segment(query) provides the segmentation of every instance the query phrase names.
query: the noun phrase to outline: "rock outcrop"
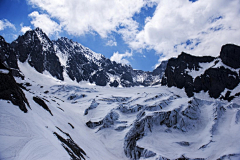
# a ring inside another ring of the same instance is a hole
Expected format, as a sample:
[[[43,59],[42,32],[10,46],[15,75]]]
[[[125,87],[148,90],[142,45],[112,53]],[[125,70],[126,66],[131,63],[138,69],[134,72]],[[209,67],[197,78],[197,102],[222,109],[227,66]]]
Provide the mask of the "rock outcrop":
[[[184,53],[183,53],[176,58],[171,58],[168,62],[167,67],[165,71],[165,74],[162,79],[161,84],[170,87],[174,86],[178,88],[184,88],[188,96],[191,97],[197,92],[203,91],[209,93],[210,97],[216,98],[220,97],[222,92],[226,89],[231,90],[238,86],[239,82],[240,82],[238,70],[236,70],[240,68],[240,47],[232,44],[228,44],[223,46],[220,54],[220,58],[216,58],[207,56],[201,57],[197,57]],[[235,97],[230,97],[226,94],[224,99],[229,100],[233,99]],[[230,94],[230,92],[227,93]]]
[[[11,69],[7,68],[4,64],[0,63],[0,99],[8,100],[12,102],[12,104],[19,106],[20,110],[21,110],[26,113],[28,111],[27,106],[30,107],[27,99],[26,98],[24,93],[16,82],[13,76],[12,77],[12,73]]]

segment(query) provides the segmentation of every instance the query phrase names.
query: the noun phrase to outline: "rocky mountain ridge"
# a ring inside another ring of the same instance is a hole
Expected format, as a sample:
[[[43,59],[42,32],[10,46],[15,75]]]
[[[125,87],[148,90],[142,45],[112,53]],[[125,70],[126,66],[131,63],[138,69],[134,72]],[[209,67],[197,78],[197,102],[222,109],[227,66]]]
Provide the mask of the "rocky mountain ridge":
[[[163,61],[156,69],[151,72],[147,72],[139,70],[135,70],[130,66],[114,62],[100,54],[96,53],[76,42],[64,37],[51,41],[41,29],[37,28],[35,30],[27,31],[24,35],[20,36],[10,44],[5,42],[4,38],[0,36],[0,51],[1,63],[5,62],[12,70],[13,75],[24,77],[18,67],[18,62],[22,63],[26,62],[38,72],[42,73],[45,71],[49,72],[52,76],[60,80],[64,81],[64,74],[68,76],[71,80],[79,82],[82,81],[88,81],[97,85],[102,86],[108,85],[112,87],[116,87],[120,86],[125,87],[141,86],[166,85],[170,87],[174,86],[178,88],[184,88],[188,96],[191,97],[196,93],[202,91],[207,92],[211,97],[224,99],[230,101],[235,97],[239,96],[240,92],[235,92],[231,94],[231,90],[238,86],[239,82],[240,54],[240,47],[232,44],[227,44],[222,47],[219,57],[209,57],[211,56],[197,57],[183,52],[176,58],[172,58],[168,61]]]
[[[158,73],[159,68],[155,71],[151,72],[135,71],[131,66],[118,63],[114,62],[100,54],[94,52],[78,43],[63,37],[53,41],[50,40],[47,36],[40,28],[35,28],[37,29],[31,31],[27,31],[24,35],[20,36],[14,41],[10,44],[6,43],[3,37],[0,37],[1,55],[1,62],[5,62],[12,68],[19,71],[13,75],[19,76],[21,72],[19,70],[18,61],[22,63],[26,62],[33,67],[40,73],[47,71],[54,77],[60,80],[64,80],[63,72],[65,72],[73,81],[76,80],[77,82],[84,81],[88,81],[95,84],[100,86],[104,86],[108,85],[116,87],[118,86],[129,87],[142,85],[147,86],[158,84],[161,77],[162,72]]]
[[[169,60],[166,68],[164,76],[162,78],[161,84],[170,87],[174,86],[178,88],[184,88],[188,96],[191,97],[196,93],[203,91],[208,93],[211,97],[224,99],[230,101],[234,98],[239,96],[240,94],[239,90],[234,89],[239,85],[240,81],[239,74],[240,76],[240,47],[236,45],[231,44],[227,44],[222,47],[219,57],[209,57],[211,56],[198,57],[192,56],[183,52],[177,58],[173,58]]]

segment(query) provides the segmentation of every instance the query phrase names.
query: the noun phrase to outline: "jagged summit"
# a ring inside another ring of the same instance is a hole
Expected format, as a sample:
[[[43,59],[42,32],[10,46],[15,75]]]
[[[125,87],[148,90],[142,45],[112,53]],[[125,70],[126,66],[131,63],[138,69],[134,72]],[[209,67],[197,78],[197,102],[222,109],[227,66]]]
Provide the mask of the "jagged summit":
[[[114,62],[100,54],[94,52],[80,44],[69,39],[64,37],[51,41],[48,37],[39,27],[31,31],[27,31],[24,35],[20,36],[14,41],[10,44],[8,44],[14,52],[9,58],[7,55],[7,61],[12,68],[18,69],[17,60],[23,63],[27,62],[31,66],[35,68],[38,72],[42,73],[45,71],[49,72],[53,76],[60,80],[64,80],[64,72],[68,75],[70,79],[75,80],[78,82],[83,81],[88,81],[97,85],[104,86],[108,85],[116,87],[119,86],[128,87],[141,85],[148,86],[156,83],[156,79],[162,76],[161,74],[154,74],[154,75],[150,72],[142,72],[141,76],[139,73],[134,71],[131,66],[125,65],[118,63]],[[10,51],[5,54],[10,56]]]
[[[10,44],[6,43],[2,37],[0,42],[1,48],[1,62],[6,62],[11,68],[15,69],[13,73],[17,76],[21,75],[18,65],[18,61],[22,63],[26,62],[40,73],[49,72],[53,77],[64,81],[64,77],[78,82],[85,81],[101,86],[124,87],[142,86],[163,85],[170,87],[174,86],[180,88],[184,88],[188,96],[193,96],[195,92],[208,91],[212,98],[222,97],[229,100],[228,94],[220,95],[226,89],[232,89],[236,87],[239,82],[237,69],[240,67],[240,53],[239,46],[228,44],[223,46],[219,57],[214,57],[208,56],[198,57],[182,52],[177,58],[173,58],[168,61],[162,62],[156,69],[151,72],[146,72],[139,70],[135,70],[130,66],[114,62],[100,54],[92,51],[86,47],[65,37],[62,37],[56,40],[51,41],[45,33],[39,28],[33,29],[35,30],[28,31]],[[225,66],[227,66],[233,69],[230,69]]]

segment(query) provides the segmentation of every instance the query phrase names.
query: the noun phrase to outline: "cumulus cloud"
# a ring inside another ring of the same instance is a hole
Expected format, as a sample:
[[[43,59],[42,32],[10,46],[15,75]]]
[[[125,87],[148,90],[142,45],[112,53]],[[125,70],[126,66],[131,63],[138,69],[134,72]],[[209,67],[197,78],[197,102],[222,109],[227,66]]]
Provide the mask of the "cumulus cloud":
[[[123,58],[125,57],[132,57],[132,51],[131,53],[127,52],[123,54],[119,54],[118,52],[114,52],[110,59],[112,61],[114,61],[118,63],[129,64],[131,63],[126,59]]]
[[[196,55],[209,55],[216,56],[219,54],[220,48],[223,44],[230,43],[240,43],[240,11],[240,0],[200,0],[193,3],[187,0],[161,0],[159,3],[153,16],[146,19],[144,29],[136,34],[135,37],[128,40],[129,45],[135,50],[148,48],[156,50],[159,54],[163,54],[160,60],[168,59],[179,54],[183,51]]]
[[[2,19],[4,20],[0,20],[0,31],[5,29],[6,28],[11,28],[15,30],[16,30],[15,26],[6,19]]]
[[[23,23],[21,23],[20,26],[21,26],[21,30],[20,30],[23,34],[27,31],[31,30],[31,27],[29,26],[23,26]]]
[[[94,32],[98,33],[102,38],[106,38],[110,34],[113,32],[116,32],[125,28],[124,33],[129,34],[132,30],[137,28],[137,24],[132,18],[135,13],[139,13],[142,7],[147,6],[151,6],[154,0],[108,0],[104,1],[96,0],[60,0],[62,1],[57,0],[53,0],[49,1],[45,0],[28,0],[30,4],[39,7],[43,10],[47,12],[51,17],[58,19],[60,23],[64,30],[71,34],[76,35],[84,35],[85,33]]]
[[[140,52],[143,49],[153,49],[157,53],[162,55],[160,60],[168,59],[179,54],[183,51],[196,55],[207,55],[218,56],[221,45],[228,43],[240,43],[240,0],[200,0],[196,1],[182,0],[122,0],[108,0],[104,1],[94,0],[53,0],[49,1],[45,0],[28,0],[29,3],[43,10],[45,14],[41,14],[34,12],[29,16],[33,18],[32,24],[41,28],[49,34],[63,30],[73,35],[78,36],[88,33],[97,33],[103,38],[108,38],[114,33],[120,34],[125,42],[129,45],[130,49]],[[145,27],[139,27],[139,23],[134,20],[133,16],[141,12],[141,8],[146,7],[152,7],[153,5],[157,6],[153,16],[145,18]],[[114,56],[119,59],[123,59],[117,51]],[[106,45],[115,45],[114,41],[109,41]],[[55,19],[60,23],[58,24],[50,19]],[[138,28],[144,28],[141,30]]]
[[[44,14],[40,14],[36,11],[33,12],[28,15],[28,16],[32,18],[31,24],[35,27],[39,27],[40,28],[48,35],[52,35],[57,33],[61,31],[61,28],[59,24],[52,20],[49,16],[50,15]],[[27,29],[26,27],[25,29]]]

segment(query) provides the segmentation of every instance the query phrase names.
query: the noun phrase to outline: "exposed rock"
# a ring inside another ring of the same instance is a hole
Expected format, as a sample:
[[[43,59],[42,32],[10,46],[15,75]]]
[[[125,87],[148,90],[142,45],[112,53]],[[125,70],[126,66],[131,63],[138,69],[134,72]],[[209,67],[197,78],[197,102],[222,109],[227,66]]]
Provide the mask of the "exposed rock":
[[[188,96],[191,97],[194,95],[194,92],[199,92],[203,90],[204,92],[208,92],[210,96],[214,98],[218,98],[225,89],[229,89],[231,90],[235,88],[239,84],[240,80],[237,72],[229,69],[223,66],[218,67],[210,66],[210,68],[205,68],[205,71],[193,78],[188,72],[193,70],[198,72],[201,68],[200,63],[208,63],[212,62],[216,58],[207,56],[201,57],[197,57],[189,55],[185,53],[183,53],[176,58],[173,58],[168,61],[167,67],[165,71],[165,75],[163,76],[161,84],[170,87],[174,86],[178,88],[184,88]],[[220,55],[220,59],[215,61],[215,65],[221,64],[221,60],[225,64],[233,68],[239,68],[240,60],[240,47],[238,46],[228,44],[223,46]],[[234,99],[237,95],[231,97],[229,92],[227,92],[226,95],[220,98],[230,101]]]
[[[60,38],[55,41],[51,41],[41,29],[37,28],[35,30],[27,31],[24,35],[20,36],[10,44],[6,43],[2,36],[0,39],[0,55],[2,60],[7,62],[10,67],[14,69],[14,76],[22,76],[19,70],[17,61],[23,62],[27,62],[39,72],[42,73],[47,71],[54,77],[63,81],[63,71],[65,70],[67,74],[72,80],[76,80],[77,82],[84,81],[88,81],[97,85],[104,86],[108,84],[113,87],[121,86],[125,87],[140,86],[138,85],[148,86],[160,84],[160,80],[166,67],[166,62],[162,62],[153,72],[146,72],[138,70],[134,70],[131,66],[118,63],[106,58],[102,55],[94,52],[78,43],[66,38]]]
[[[41,106],[53,116],[52,112],[51,111],[44,101],[39,97],[33,97],[33,100],[38,104]]]
[[[174,86],[182,89],[184,87],[187,94],[189,97],[193,96],[194,87],[193,84],[193,79],[186,71],[187,69],[191,70],[195,70],[197,71],[201,68],[200,63],[208,63],[213,61],[214,59],[214,57],[207,56],[203,57],[196,57],[183,52],[177,57],[179,58],[171,58],[168,62],[167,67],[165,71],[165,74],[162,79],[162,85],[166,85],[169,87],[170,87]]]
[[[74,127],[71,123],[67,123],[72,127],[70,128],[74,129]]]
[[[210,96],[210,97],[217,98],[220,96],[221,92],[225,90],[225,88],[230,89],[234,89],[239,83],[240,82],[239,77],[237,73],[223,67],[219,67],[221,68],[211,68],[207,70],[206,70],[204,74],[196,78],[194,82],[195,91],[198,92],[202,91],[200,90],[208,91]]]
[[[87,156],[84,150],[78,146],[74,140],[73,142],[73,140],[69,134],[65,132],[64,132],[59,128],[57,126],[57,129],[63,133],[67,138],[66,139],[61,136],[56,132],[52,133],[58,138],[58,140],[62,142],[62,145],[66,151],[67,151],[71,158],[75,160],[79,160],[83,159],[85,160],[85,156],[86,158]]]
[[[168,62],[169,61],[162,61],[160,65],[155,69],[153,70],[152,74],[155,76],[159,75],[160,77],[159,78],[161,79],[166,69]]]
[[[26,98],[24,93],[16,82],[14,78],[10,69],[5,66],[1,63],[0,64],[0,71],[1,69],[0,76],[0,99],[9,100],[15,105],[19,106],[19,107],[22,111],[26,113],[28,111],[26,105],[27,105],[30,107],[27,99]]]
[[[109,81],[109,78],[106,73],[102,70],[103,71],[98,71],[94,74],[90,80],[90,82],[93,81],[91,82],[95,82],[96,85],[102,86],[106,86]]]
[[[112,96],[112,98],[106,98],[100,99],[101,101],[112,102],[126,102],[130,100],[132,98],[130,97],[120,97]]]
[[[119,85],[119,83],[115,80],[109,84],[111,87],[118,87]]]
[[[71,100],[76,100],[86,97],[86,95],[84,94],[79,94],[81,95],[74,93],[76,94],[72,94],[66,99]]]
[[[188,142],[183,141],[181,142],[175,142],[178,144],[182,146],[190,146],[190,143]]]
[[[135,113],[139,111],[145,107],[142,105],[137,104],[132,106],[126,105],[121,104],[117,109],[119,109],[121,112],[126,114],[127,113]]]
[[[144,152],[145,154],[145,149],[138,146],[137,145],[137,141],[145,136],[148,132],[152,132],[153,127],[155,126],[164,125],[170,128],[178,129],[183,132],[187,132],[187,131],[192,129],[195,128],[195,123],[192,121],[196,121],[199,117],[201,113],[201,111],[197,108],[202,105],[204,105],[202,101],[198,99],[194,99],[189,103],[189,107],[184,110],[185,111],[180,112],[181,108],[181,105],[180,107],[171,111],[165,112],[156,112],[156,111],[149,115],[146,115],[144,111],[140,112],[137,117],[137,119],[134,123],[132,127],[126,135],[125,137],[124,144],[124,151],[127,157],[131,158],[132,159],[140,159],[141,157],[145,157]],[[180,145],[190,145],[190,143],[188,142],[179,142]],[[187,116],[181,113],[188,113],[192,116]],[[152,151],[150,155],[154,156],[156,155]],[[194,116],[194,118],[190,117]]]
[[[114,129],[117,131],[122,131],[128,127],[126,126],[120,126]]]
[[[233,160],[237,159],[235,160],[240,159],[240,154],[228,154],[230,155],[225,155],[217,159],[218,160],[224,160],[229,159],[227,160],[235,159]]]
[[[21,63],[26,62],[26,61],[39,72],[42,73],[46,70],[54,77],[59,78],[57,79],[63,80],[63,68],[60,63],[58,58],[55,53],[54,49],[53,44],[46,34],[42,32],[42,30],[38,28],[34,29],[36,30],[31,31],[27,31],[23,36],[19,36],[16,40],[11,43],[11,47],[14,49],[16,56],[17,54]]]
[[[88,127],[93,129],[94,128],[98,126],[103,125],[98,129],[100,130],[106,128],[108,128],[114,125],[114,123],[116,123],[119,118],[119,114],[117,112],[113,111],[110,112],[104,117],[105,118],[97,122],[94,122],[88,121],[86,124]]]
[[[91,110],[95,108],[99,105],[99,102],[98,104],[94,98],[90,106],[91,107],[89,107],[85,110],[84,115],[87,115],[90,109]]]
[[[227,44],[223,46],[222,47],[220,54],[220,58],[222,59],[222,62],[228,66],[229,66],[235,69],[240,68],[240,47],[233,44]]]
[[[1,35],[0,37],[0,61],[1,59],[0,63],[5,63],[10,67],[12,71],[12,75],[15,76],[19,77],[24,78],[24,77],[19,70],[17,62],[17,56],[14,50],[10,45],[10,43],[9,45]]]

